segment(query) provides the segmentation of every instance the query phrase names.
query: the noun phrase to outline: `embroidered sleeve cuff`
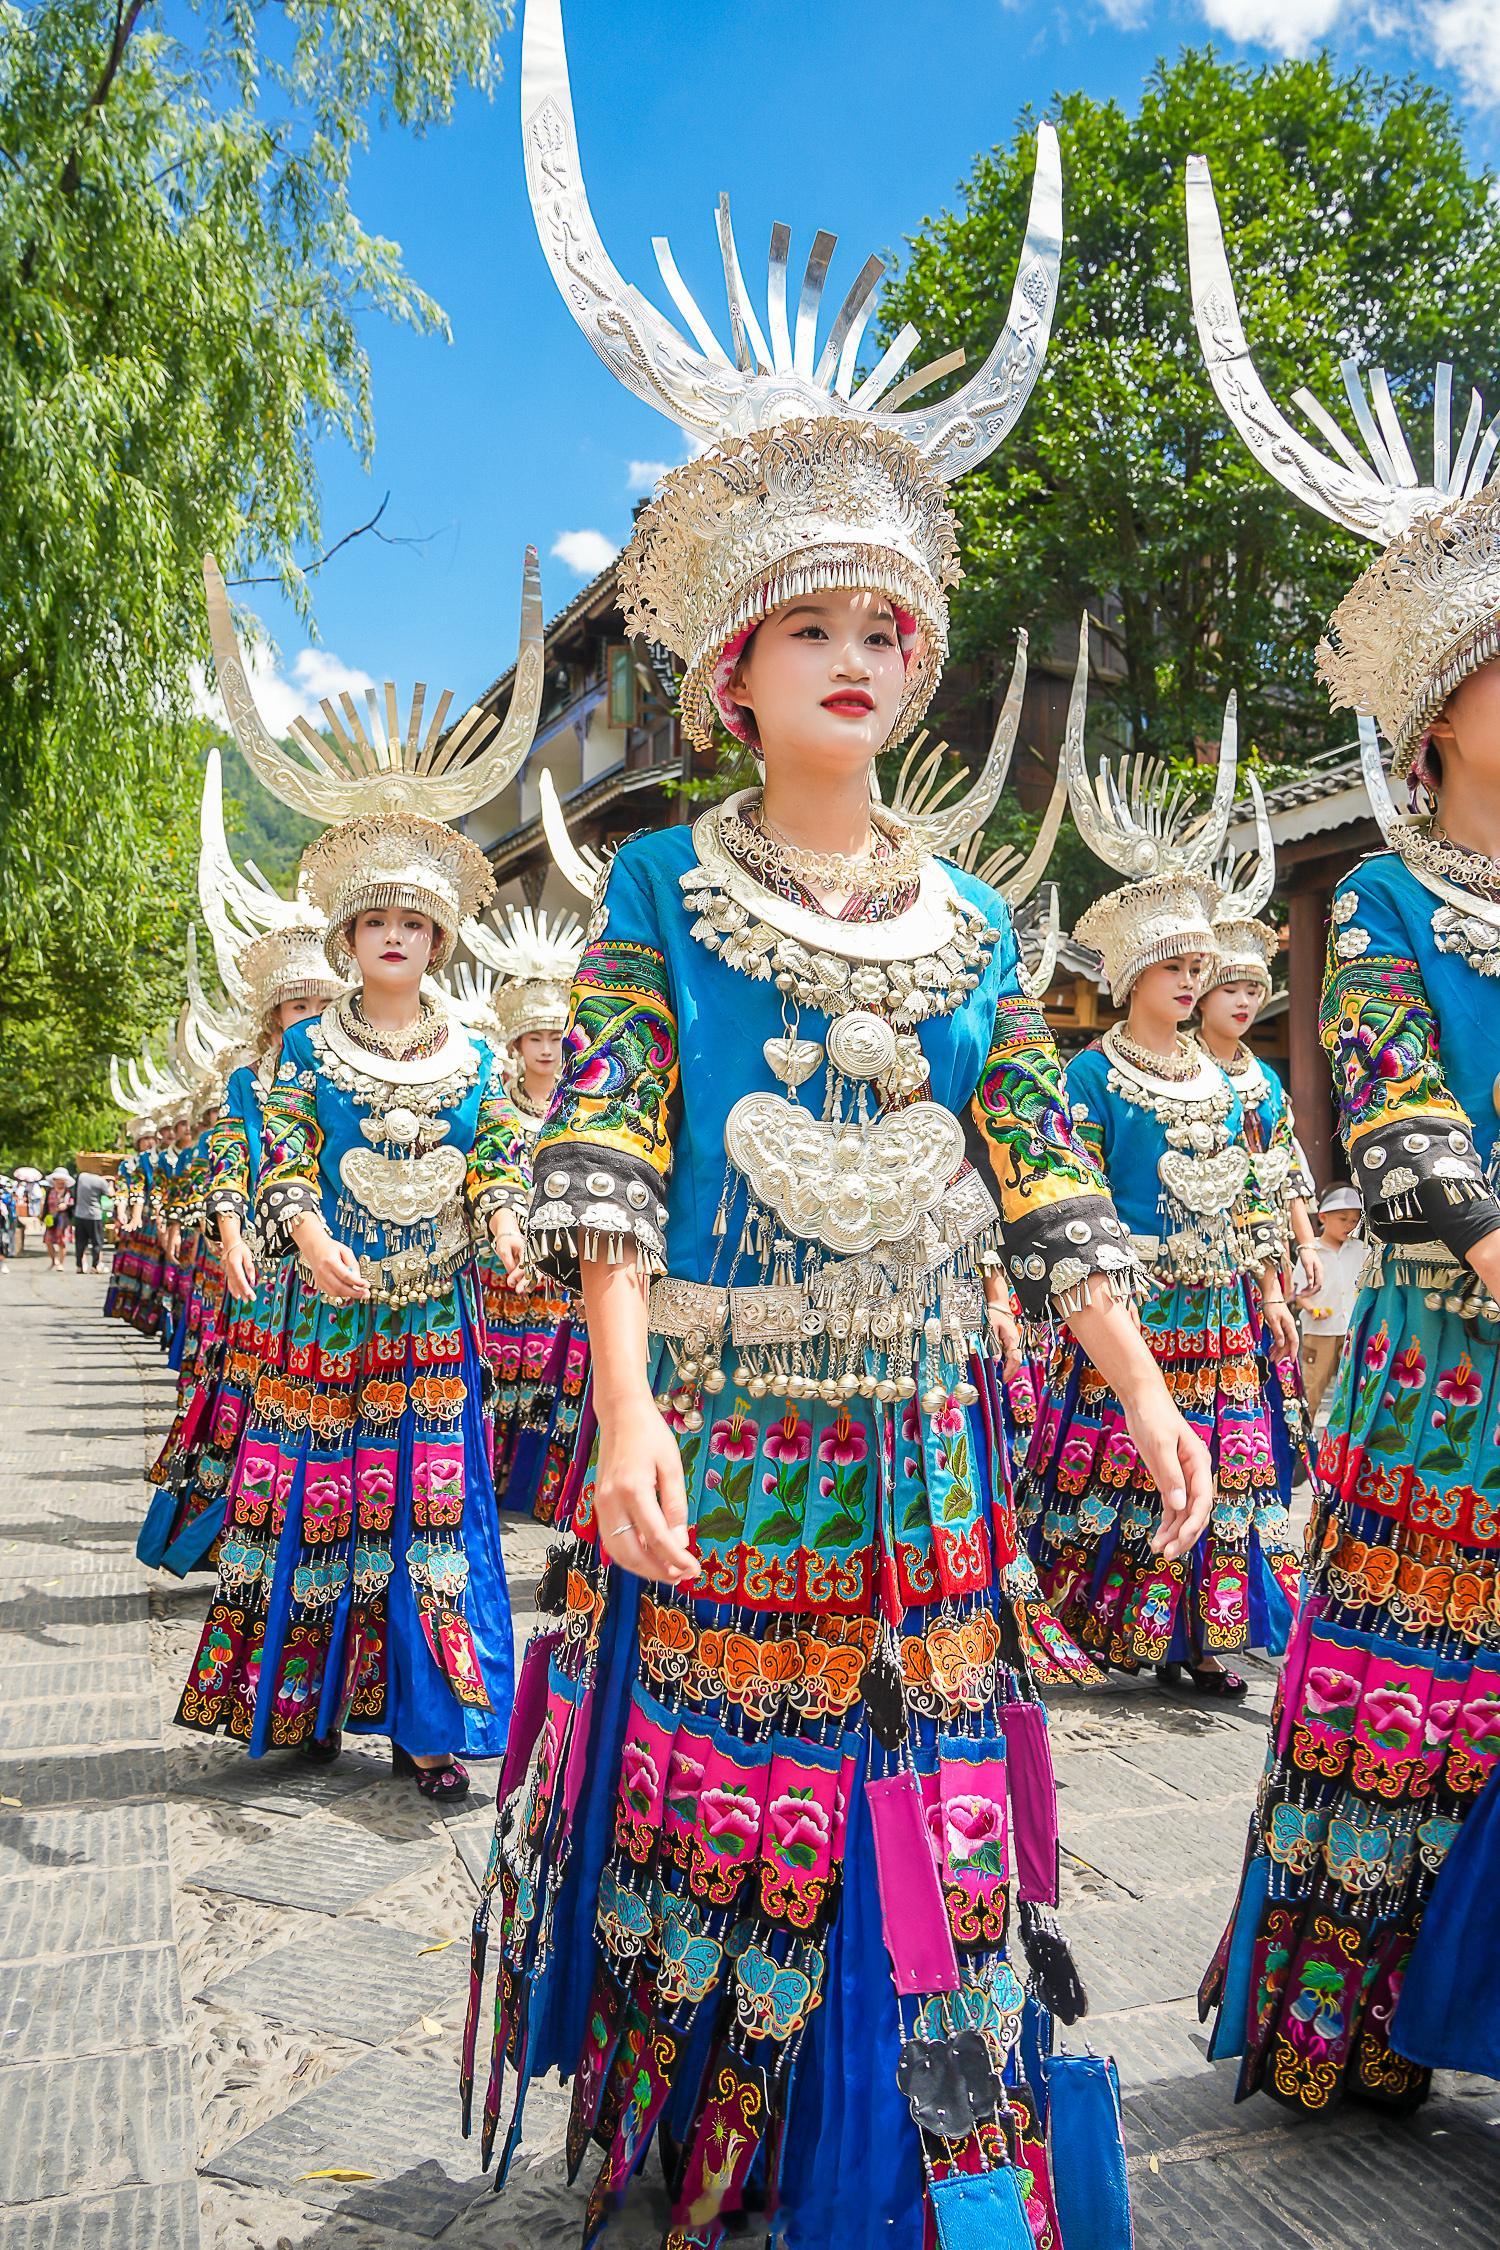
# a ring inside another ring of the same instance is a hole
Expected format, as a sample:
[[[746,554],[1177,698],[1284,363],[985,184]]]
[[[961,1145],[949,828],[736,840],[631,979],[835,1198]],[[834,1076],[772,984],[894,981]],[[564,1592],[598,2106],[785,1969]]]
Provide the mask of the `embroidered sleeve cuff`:
[[[530,1203],[531,1191],[527,1182],[518,1178],[494,1181],[479,1190],[471,1199],[471,1210],[476,1221],[483,1228],[495,1212],[505,1210],[515,1212],[524,1222]]]
[[[569,1289],[579,1287],[579,1258],[584,1256],[639,1263],[651,1274],[666,1272],[665,1224],[668,1216],[658,1176],[644,1161],[613,1149],[583,1142],[569,1142],[539,1149],[528,1223],[528,1254],[532,1262]]]
[[[1500,1226],[1500,1205],[1488,1184],[1470,1133],[1448,1120],[1423,1121],[1406,1118],[1378,1128],[1362,1138],[1350,1154],[1372,1234],[1390,1243],[1437,1237],[1460,1259],[1470,1247]]]
[[[321,1215],[321,1204],[317,1190],[310,1182],[293,1178],[263,1185],[258,1202],[257,1215],[268,1238],[268,1249],[271,1253],[291,1251],[294,1247],[292,1224],[301,1213],[310,1212]]]
[[[1270,1263],[1281,1264],[1286,1257],[1289,1245],[1289,1230],[1279,1213],[1260,1209],[1248,1214],[1243,1223],[1242,1231],[1247,1245],[1250,1262],[1257,1267]]]
[[[239,1219],[243,1225],[248,1216],[248,1198],[240,1188],[227,1184],[210,1189],[205,1200],[205,1211],[208,1219],[213,1220],[223,1213],[227,1213]]]
[[[1127,1232],[1107,1197],[1084,1194],[1047,1205],[1005,1226],[1005,1269],[1025,1312],[1034,1318],[1052,1311],[1064,1316],[1085,1304],[1094,1279],[1106,1280],[1117,1296],[1132,1296],[1140,1279],[1140,1264]]]

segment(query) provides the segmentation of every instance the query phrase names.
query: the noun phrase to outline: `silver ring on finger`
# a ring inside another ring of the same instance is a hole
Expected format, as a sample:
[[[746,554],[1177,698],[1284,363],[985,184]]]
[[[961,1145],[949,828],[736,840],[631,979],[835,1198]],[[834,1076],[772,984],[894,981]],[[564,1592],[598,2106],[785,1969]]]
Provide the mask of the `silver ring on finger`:
[[[617,1538],[624,1534],[634,1534],[634,1527],[628,1521],[608,1529],[607,1536],[612,1539]]]

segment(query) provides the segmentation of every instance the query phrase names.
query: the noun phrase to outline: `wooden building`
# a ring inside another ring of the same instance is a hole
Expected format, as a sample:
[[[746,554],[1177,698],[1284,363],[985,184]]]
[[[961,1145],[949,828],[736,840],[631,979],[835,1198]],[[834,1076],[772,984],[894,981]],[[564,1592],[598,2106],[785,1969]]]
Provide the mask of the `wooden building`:
[[[693,807],[681,790],[695,768],[675,717],[676,668],[668,653],[628,640],[615,596],[615,566],[613,562],[547,623],[543,705],[535,740],[522,767],[505,791],[462,825],[489,856],[502,899],[561,911],[580,903],[551,862],[538,813],[541,772],[550,771],[576,841],[604,850],[643,828],[662,826],[690,817]],[[515,675],[512,666],[479,701],[507,708]]]

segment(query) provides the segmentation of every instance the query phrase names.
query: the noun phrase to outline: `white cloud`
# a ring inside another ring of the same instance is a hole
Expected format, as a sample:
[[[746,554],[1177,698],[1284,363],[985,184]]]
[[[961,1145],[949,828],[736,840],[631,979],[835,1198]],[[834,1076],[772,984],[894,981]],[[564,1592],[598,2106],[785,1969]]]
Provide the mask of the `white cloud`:
[[[1500,9],[1495,0],[1197,0],[1197,9],[1208,25],[1238,43],[1257,45],[1284,56],[1303,57],[1332,32],[1358,27],[1375,40],[1403,40],[1428,63],[1453,72],[1463,98],[1477,108],[1500,108]],[[1097,0],[1111,20],[1124,28],[1142,21],[1141,0]]]
[[[1425,0],[1422,10],[1422,24],[1432,44],[1435,60],[1455,70],[1467,99],[1481,107],[1500,107],[1500,14],[1493,0]]]
[[[324,723],[319,704],[321,698],[335,699],[344,691],[357,696],[375,684],[369,674],[348,664],[328,650],[309,647],[298,652],[288,671],[283,671],[268,647],[263,643],[250,646],[246,652],[246,668],[255,703],[269,732],[278,739],[283,738],[299,715],[320,726]],[[192,689],[194,704],[199,713],[222,725],[226,719],[216,683],[203,669],[194,667]]]
[[[627,489],[632,493],[645,493],[653,491],[658,484],[670,471],[672,464],[664,461],[631,459],[627,465]]]
[[[1240,43],[1261,45],[1287,56],[1303,56],[1333,29],[1342,14],[1347,14],[1346,0],[1199,0],[1201,11],[1209,25]],[[1469,0],[1458,0],[1458,4],[1469,4]]]
[[[1123,30],[1139,29],[1145,21],[1147,11],[1146,0],[1099,0],[1105,15],[1116,28]]]
[[[596,528],[562,531],[553,542],[550,553],[580,577],[594,578],[614,559],[618,550],[615,543]]]

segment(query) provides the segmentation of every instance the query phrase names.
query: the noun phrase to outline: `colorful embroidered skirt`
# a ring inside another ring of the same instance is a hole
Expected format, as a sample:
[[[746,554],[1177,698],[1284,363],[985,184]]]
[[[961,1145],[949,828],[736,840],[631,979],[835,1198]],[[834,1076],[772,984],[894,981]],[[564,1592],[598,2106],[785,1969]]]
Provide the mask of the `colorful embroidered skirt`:
[[[135,1323],[147,1266],[154,1254],[154,1247],[142,1230],[122,1230],[117,1236],[103,1302],[104,1316]]]
[[[218,1383],[222,1357],[226,1295],[223,1271],[216,1254],[201,1240],[191,1266],[191,1278],[179,1360],[176,1413],[164,1444],[146,1476],[156,1487],[174,1483],[201,1441],[206,1415]]]
[[[166,1317],[169,1324],[167,1347],[169,1365],[177,1372],[181,1372],[184,1356],[189,1352],[196,1335],[195,1302],[197,1271],[202,1239],[195,1235],[184,1235],[179,1246],[179,1259],[166,1265],[165,1274]]]
[[[239,1446],[219,1560],[219,1584],[177,1716],[184,1725],[244,1737],[254,1754],[327,1735],[340,1726],[387,1735],[410,1753],[500,1755],[512,1697],[512,1632],[491,1477],[482,1392],[486,1374],[473,1272],[466,1270],[422,1306],[331,1305],[289,1274]]]
[[[1212,2052],[1243,2056],[1238,2096],[1260,2089],[1301,2110],[1324,2111],[1348,2084],[1366,2098],[1407,2109],[1425,2097],[1429,2073],[1401,2051],[1391,2023],[1423,1916],[1453,1840],[1500,1753],[1500,1327],[1463,1321],[1396,1279],[1361,1295],[1344,1354],[1321,1460],[1328,1498],[1312,1524],[1303,1608],[1284,1673],[1240,1897],[1201,1996],[1204,2013],[1219,2009]]]
[[[142,1333],[156,1339],[163,1339],[168,1315],[165,1286],[166,1268],[153,1228],[146,1228],[138,1235],[138,1263],[134,1286],[120,1307],[121,1315]]]
[[[581,1302],[549,1283],[525,1293],[508,1290],[498,1261],[482,1250],[476,1259],[482,1287],[488,1353],[496,1380],[493,1414],[495,1486],[500,1507],[508,1513],[531,1514],[546,1524],[554,1521],[562,1485],[572,1459],[587,1376],[588,1356]]]
[[[1294,1537],[1279,1487],[1275,1441],[1245,1284],[1157,1287],[1141,1308],[1141,1328],[1177,1406],[1209,1446],[1215,1474],[1215,1505],[1209,1527],[1190,1556],[1168,1563],[1149,1546],[1160,1519],[1155,1487],[1136,1454],[1119,1400],[1065,1332],[1055,1350],[1019,1496],[1020,1518],[1045,1594],[1071,1635],[1105,1664],[1130,1668],[1170,1661],[1192,1662],[1251,1646],[1278,1653],[1287,1645],[1298,1573]]]
[[[1306,1482],[1316,1498],[1321,1491],[1321,1476],[1299,1358],[1278,1360],[1271,1356],[1267,1332],[1261,1323],[1259,1354],[1263,1387],[1270,1420],[1278,1491],[1283,1506],[1291,1510],[1294,1486]]]
[[[202,1406],[186,1439],[173,1454],[145,1520],[136,1550],[139,1561],[180,1578],[195,1569],[217,1567],[219,1538],[224,1528],[232,1474],[256,1381],[284,1317],[288,1270],[285,1263],[264,1268],[254,1298],[246,1304],[224,1297],[221,1332],[211,1366],[202,1371]]]
[[[575,2175],[593,2151],[584,2242],[598,2234],[657,2138],[672,2197],[674,2250],[713,2250],[736,2213],[768,2212],[788,2250],[923,2250],[931,2197],[958,2174],[992,2241],[1059,2244],[1035,2096],[1023,2059],[1048,2033],[1017,1972],[1017,1939],[1066,1986],[1072,1966],[1047,1914],[1057,1895],[1056,1799],[1039,1680],[1085,1677],[1092,1668],[1034,1605],[1034,1577],[1015,1547],[996,1386],[986,1377],[981,1400],[941,1431],[857,1399],[841,1410],[736,1398],[702,1431],[679,1430],[696,1547],[733,1596],[652,1585],[604,1566],[593,1541],[592,1473],[572,1478],[563,1507],[581,1536],[556,1551],[539,1598],[561,1614],[528,1650],[497,1808],[497,1833],[477,1923],[463,2077],[505,2171],[518,2144],[528,2083],[553,2068],[574,2081],[566,2156]],[[939,1585],[933,1517],[960,1523],[976,1497],[984,1530],[966,1587]],[[927,1599],[878,1614],[877,1586],[895,1599],[897,1525],[913,1571],[929,1570]],[[480,1999],[489,1951],[499,1954],[494,2033],[487,2064],[477,2061]]]

